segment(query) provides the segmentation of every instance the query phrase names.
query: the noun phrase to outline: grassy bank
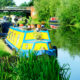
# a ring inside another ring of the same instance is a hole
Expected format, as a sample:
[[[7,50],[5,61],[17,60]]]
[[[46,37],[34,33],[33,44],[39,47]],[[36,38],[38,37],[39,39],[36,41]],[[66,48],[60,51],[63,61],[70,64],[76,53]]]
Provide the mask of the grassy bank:
[[[10,55],[11,51],[6,45],[3,41],[4,40],[0,40],[0,57],[6,56]]]

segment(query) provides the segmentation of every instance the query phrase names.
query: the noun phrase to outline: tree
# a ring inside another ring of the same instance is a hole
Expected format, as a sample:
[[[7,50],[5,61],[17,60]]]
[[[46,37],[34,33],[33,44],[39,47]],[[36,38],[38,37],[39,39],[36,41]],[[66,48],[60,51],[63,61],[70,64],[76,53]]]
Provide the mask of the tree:
[[[38,18],[41,20],[45,20],[43,21],[50,19],[50,17],[54,17],[56,15],[56,11],[60,4],[60,0],[34,0],[34,4],[36,11],[38,15]]]
[[[34,0],[29,0],[31,1],[27,3],[25,2],[20,5],[20,7],[22,7],[33,6]]]
[[[33,6],[34,4],[34,0],[30,0],[30,3],[29,1],[28,6]]]
[[[21,4],[20,7],[27,7],[29,5],[25,2]]]
[[[35,0],[34,2],[34,6],[36,10],[38,17],[38,18],[40,21],[44,21],[48,19],[49,19],[50,15],[48,14],[50,14],[49,7],[49,0]],[[46,6],[46,4],[47,4],[47,5]]]
[[[0,0],[0,7],[10,6],[14,6],[15,4],[13,0]]]
[[[49,3],[50,15],[52,17],[56,16],[56,12],[60,4],[60,0],[49,0]]]

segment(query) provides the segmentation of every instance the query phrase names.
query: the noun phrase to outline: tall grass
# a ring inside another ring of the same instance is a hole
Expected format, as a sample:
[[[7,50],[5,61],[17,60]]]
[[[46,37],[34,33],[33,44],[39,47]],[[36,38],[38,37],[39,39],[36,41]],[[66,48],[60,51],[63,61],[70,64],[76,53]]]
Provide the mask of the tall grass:
[[[12,57],[6,57],[5,60],[1,60],[0,67],[0,80],[69,80],[69,77],[71,76],[66,76],[67,74],[68,69],[67,72],[64,68],[60,67],[60,66],[56,58],[47,56],[48,55],[42,56],[37,56],[36,58],[35,54],[33,57],[32,53],[30,56],[29,54],[29,58],[23,57],[18,58]]]

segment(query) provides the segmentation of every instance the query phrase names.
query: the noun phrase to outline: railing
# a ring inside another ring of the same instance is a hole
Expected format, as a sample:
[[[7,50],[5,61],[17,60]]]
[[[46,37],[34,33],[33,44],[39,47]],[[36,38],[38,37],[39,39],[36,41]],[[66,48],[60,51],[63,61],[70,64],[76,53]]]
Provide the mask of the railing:
[[[29,7],[1,7],[0,10],[31,10],[31,8]]]

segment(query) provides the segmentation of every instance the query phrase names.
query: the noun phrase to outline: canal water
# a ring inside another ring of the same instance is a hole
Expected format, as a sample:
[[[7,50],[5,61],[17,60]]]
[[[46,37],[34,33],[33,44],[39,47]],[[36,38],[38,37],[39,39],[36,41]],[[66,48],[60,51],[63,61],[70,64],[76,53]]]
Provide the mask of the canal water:
[[[70,66],[70,71],[68,72],[71,72],[70,80],[80,80],[80,56],[75,55],[77,56],[71,56],[69,52],[69,51],[62,49],[58,49],[58,60],[61,66],[64,64],[69,64]]]

